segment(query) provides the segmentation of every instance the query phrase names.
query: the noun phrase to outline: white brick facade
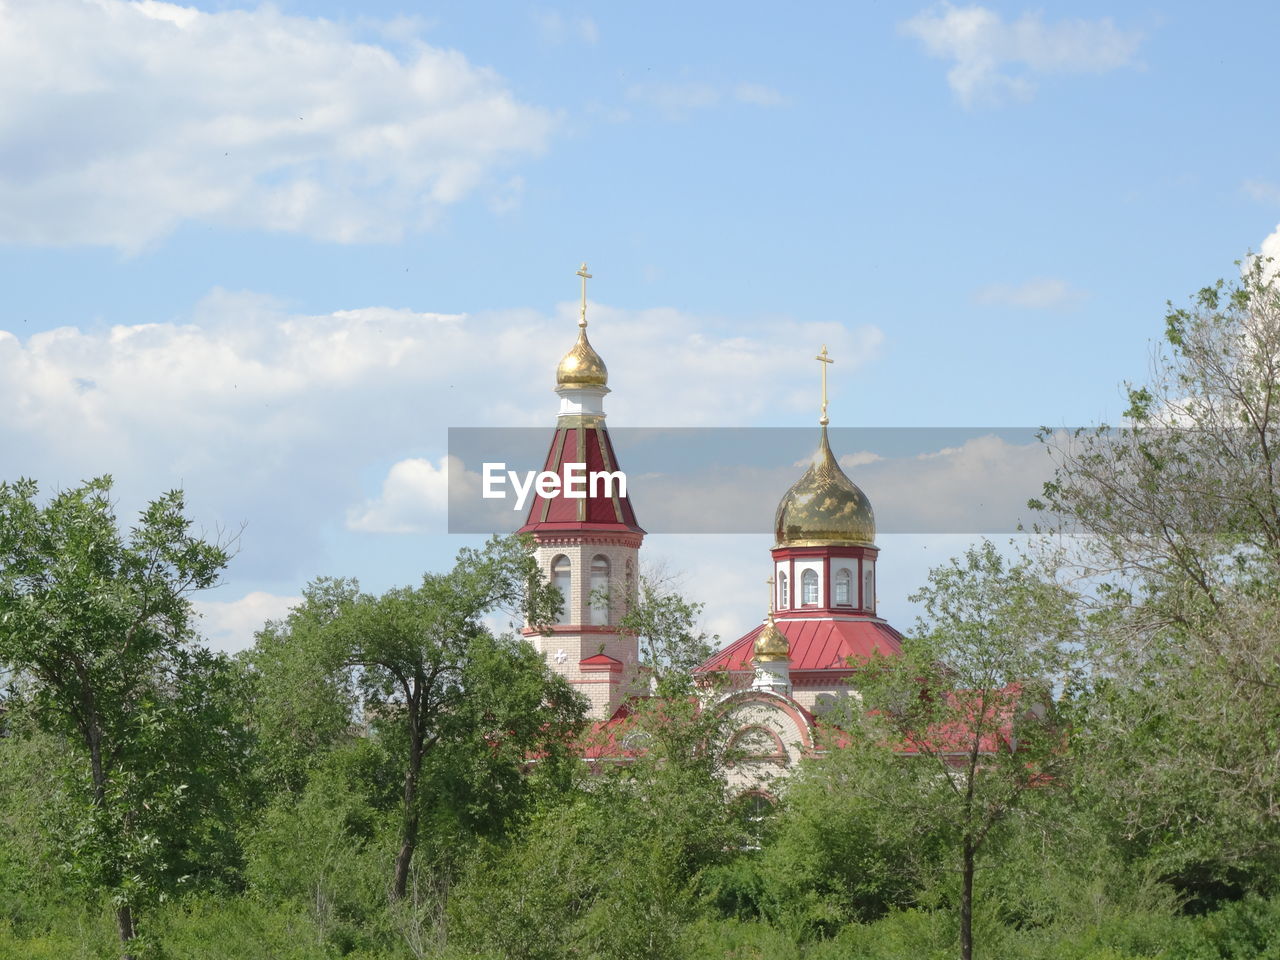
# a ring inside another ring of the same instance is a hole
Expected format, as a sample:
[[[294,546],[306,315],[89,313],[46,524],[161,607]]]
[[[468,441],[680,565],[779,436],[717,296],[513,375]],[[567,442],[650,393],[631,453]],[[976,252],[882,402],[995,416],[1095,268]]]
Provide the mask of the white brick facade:
[[[537,543],[535,555],[545,577],[553,580],[553,565],[562,556],[569,561],[568,602],[561,623],[551,628],[548,636],[526,630],[526,635],[545,658],[550,668],[565,678],[590,702],[589,718],[607,720],[628,697],[645,692],[645,685],[640,675],[638,641],[621,633],[617,626],[636,590],[640,534],[583,532],[578,534],[534,534]],[[607,616],[592,616],[592,562],[602,555],[609,563]],[[602,653],[620,666],[585,665],[581,662]],[[607,619],[605,623],[593,624],[593,620]]]

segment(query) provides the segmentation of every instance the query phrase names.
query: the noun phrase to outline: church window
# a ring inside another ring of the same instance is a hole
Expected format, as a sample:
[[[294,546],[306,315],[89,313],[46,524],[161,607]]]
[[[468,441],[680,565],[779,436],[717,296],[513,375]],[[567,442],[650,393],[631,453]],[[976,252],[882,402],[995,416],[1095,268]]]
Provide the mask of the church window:
[[[591,624],[600,626],[609,624],[609,591],[610,569],[609,560],[603,555],[597,555],[592,559],[590,581],[591,595],[590,600]]]
[[[762,837],[769,819],[775,811],[775,803],[771,798],[759,791],[750,791],[740,796],[735,803],[735,807],[747,830],[749,842],[743,845],[745,850],[759,850],[762,845]]]
[[[864,573],[863,596],[863,607],[874,612],[875,606],[874,581],[874,573],[872,568],[868,566]]]
[[[852,606],[852,572],[847,568],[841,568],[836,571],[834,581],[835,601],[836,605]]]
[[[636,597],[636,589],[633,560],[627,559],[625,567],[625,601],[628,611],[634,605]]]
[[[819,602],[819,580],[817,572],[811,569],[808,569],[802,572],[802,605],[817,605]]]
[[[571,606],[571,564],[569,558],[563,555],[559,555],[553,559],[551,567],[553,584],[560,593],[562,605],[561,612],[557,622],[561,624],[567,624],[572,622],[570,606]]]
[[[739,762],[752,761],[769,761],[785,767],[788,761],[787,752],[778,733],[763,725],[755,724],[736,731],[725,746],[725,761],[731,765]]]
[[[786,572],[779,572],[777,587],[778,591],[777,606],[781,610],[789,607],[788,579]]]

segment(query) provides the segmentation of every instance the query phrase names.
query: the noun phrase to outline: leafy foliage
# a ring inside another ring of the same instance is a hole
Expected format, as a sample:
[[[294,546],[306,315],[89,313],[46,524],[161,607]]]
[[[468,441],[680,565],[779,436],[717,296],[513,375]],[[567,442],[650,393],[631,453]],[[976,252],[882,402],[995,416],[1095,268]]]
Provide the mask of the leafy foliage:
[[[931,826],[944,830],[962,883],[959,896],[961,951],[964,960],[972,955],[973,888],[975,867],[988,839],[1029,791],[1054,788],[1067,760],[1065,731],[1051,692],[1054,680],[1069,673],[1070,649],[1080,636],[1069,596],[1055,584],[1035,577],[1026,561],[1009,566],[991,542],[985,541],[954,562],[931,571],[927,586],[911,597],[925,610],[912,637],[904,641],[902,656],[876,658],[855,680],[872,715],[867,735],[889,753],[904,751],[919,763],[904,763],[893,781],[901,788],[893,794],[893,802],[926,830]]]
[[[192,644],[190,592],[213,585],[228,559],[225,548],[192,535],[179,491],[152,501],[127,536],[120,533],[110,498],[111,480],[105,477],[56,495],[42,508],[33,481],[0,484],[0,660],[12,673],[7,706],[66,747],[54,769],[48,819],[63,867],[94,890],[106,891],[116,906],[120,938],[126,944],[134,938],[134,911],[168,897],[189,881],[226,878],[235,867],[234,822],[243,798],[239,795],[251,742],[235,720],[243,693],[240,674],[228,660]]]
[[[655,681],[656,693],[664,699],[692,693],[691,671],[710,656],[718,637],[706,633],[697,626],[704,605],[687,599],[677,590],[674,578],[658,567],[642,571],[635,597],[629,603],[619,623],[620,630],[637,638],[640,650],[640,661],[650,672]]]
[[[1082,534],[1048,562],[1079,574],[1091,602],[1090,685],[1076,740],[1094,770],[1095,801],[1105,806],[1117,838],[1136,857],[1153,858],[1201,909],[1249,888],[1245,876],[1273,875],[1280,863],[1279,765],[1280,665],[1280,481],[1280,296],[1271,262],[1251,257],[1237,282],[1206,286],[1187,307],[1169,308],[1165,341],[1148,384],[1129,388],[1128,425],[1049,440],[1059,468],[1038,504],[1059,518],[1059,526]]]

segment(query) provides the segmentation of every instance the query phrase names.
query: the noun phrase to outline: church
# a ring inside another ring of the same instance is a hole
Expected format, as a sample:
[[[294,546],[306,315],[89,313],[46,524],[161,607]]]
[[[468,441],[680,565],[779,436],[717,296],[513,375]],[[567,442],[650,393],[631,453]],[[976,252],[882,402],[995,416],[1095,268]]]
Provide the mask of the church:
[[[781,498],[775,516],[775,543],[768,561],[761,557],[762,570],[770,571],[770,603],[763,622],[714,654],[694,671],[709,703],[725,717],[732,757],[729,786],[739,792],[768,793],[768,786],[815,749],[816,722],[821,716],[847,706],[852,665],[877,653],[890,656],[901,652],[901,634],[877,615],[875,521],[869,498],[845,475],[830,447],[827,432],[826,371],[831,359],[821,351],[823,399],[815,452],[807,469]],[[650,692],[636,638],[621,631],[617,623],[636,590],[643,533],[627,494],[615,489],[570,500],[559,493],[534,496],[521,532],[534,539],[539,566],[563,594],[563,614],[548,630],[525,629],[525,634],[546,659],[589,703],[589,718],[603,727],[625,716],[627,702]],[[620,470],[605,423],[604,398],[609,392],[607,366],[587,339],[586,264],[579,271],[583,292],[577,340],[557,366],[555,391],[560,399],[558,417],[543,470],[562,476],[565,463],[585,463],[587,472]]]

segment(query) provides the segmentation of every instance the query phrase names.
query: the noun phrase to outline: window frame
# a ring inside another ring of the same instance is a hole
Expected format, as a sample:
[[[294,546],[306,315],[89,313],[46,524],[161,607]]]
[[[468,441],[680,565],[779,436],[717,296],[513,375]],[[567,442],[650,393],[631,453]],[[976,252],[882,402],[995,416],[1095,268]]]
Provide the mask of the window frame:
[[[820,577],[817,571],[810,567],[802,571],[801,578],[801,607],[819,606],[821,601],[821,586]],[[808,599],[811,592],[813,599]]]

